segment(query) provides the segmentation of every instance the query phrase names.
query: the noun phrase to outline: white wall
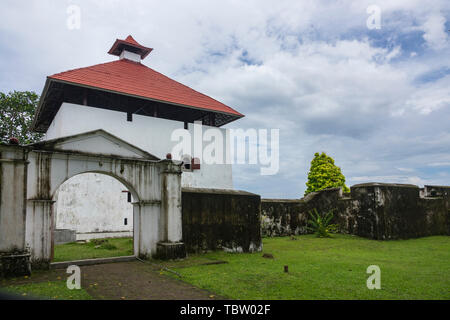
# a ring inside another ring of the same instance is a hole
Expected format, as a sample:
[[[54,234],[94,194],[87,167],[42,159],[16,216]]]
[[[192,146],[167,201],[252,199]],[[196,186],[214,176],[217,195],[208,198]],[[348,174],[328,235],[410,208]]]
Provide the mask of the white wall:
[[[128,202],[128,197],[126,192],[121,192],[128,189],[116,179],[106,175],[94,173],[86,173],[75,176],[63,183],[59,188],[55,197],[54,209],[56,209],[55,222],[56,229],[67,229],[76,230],[77,234],[77,240],[102,237],[132,236],[133,224],[133,208],[132,204]],[[124,224],[124,218],[127,218],[127,225]]]
[[[85,174],[71,178],[60,187],[56,204],[57,210],[56,228],[77,230],[77,239],[84,239],[88,237],[85,233],[94,232],[114,232],[131,231],[133,223],[132,214],[132,207],[127,202],[126,193],[120,193],[126,189],[120,182],[108,176],[100,174]],[[164,158],[177,143],[171,141],[172,130],[185,128],[183,122],[137,115],[133,115],[133,122],[126,121],[126,113],[67,103],[63,103],[45,135],[46,140],[77,134],[98,129],[102,129],[160,158]],[[232,189],[232,165],[218,164],[201,164],[201,168],[192,172],[182,172],[182,186],[205,188]],[[124,217],[128,217],[128,226],[123,225]],[[189,130],[193,137],[193,125],[189,123]],[[203,131],[213,127],[203,126]],[[220,129],[223,133],[226,129]]]
[[[172,149],[177,143],[171,141],[172,130],[185,128],[183,122],[138,115],[133,114],[133,122],[126,121],[126,113],[104,109],[89,107],[73,104],[63,103],[49,128],[45,137],[46,140],[77,134],[98,129],[102,129],[158,157],[163,159]],[[182,185],[188,187],[231,189],[233,188],[232,179],[232,166],[225,164],[205,164],[201,163],[201,169],[183,173],[182,178]],[[193,137],[193,125],[189,123],[189,131]],[[211,126],[203,126],[203,131],[207,130]],[[223,133],[226,129],[220,129]],[[203,143],[204,149],[207,143]]]

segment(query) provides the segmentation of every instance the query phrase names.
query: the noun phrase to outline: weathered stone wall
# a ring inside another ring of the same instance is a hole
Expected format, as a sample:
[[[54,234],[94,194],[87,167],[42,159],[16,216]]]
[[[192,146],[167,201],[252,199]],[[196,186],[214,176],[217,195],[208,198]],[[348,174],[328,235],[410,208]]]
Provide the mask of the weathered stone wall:
[[[188,252],[201,252],[210,250],[223,249],[227,251],[240,252],[249,252],[258,251],[262,250],[261,233],[260,210],[260,196],[255,194],[242,191],[209,189],[187,188],[183,188],[182,193],[182,227],[183,241]]]
[[[24,251],[26,248],[25,240],[26,196],[27,170],[28,162],[26,158],[28,154],[20,146],[4,145],[0,145],[0,253],[6,253],[18,251]]]
[[[30,254],[27,250],[23,251],[18,250],[16,251],[11,251],[7,253],[0,253],[0,278],[4,278],[20,276],[26,276],[31,274],[31,269]]]
[[[309,217],[309,212],[315,208],[322,213],[334,210],[334,223],[338,224],[341,232],[353,234],[374,239],[405,239],[433,235],[450,234],[450,187],[424,186],[423,198],[419,196],[419,187],[412,185],[370,183],[351,186],[351,194],[342,194],[341,188],[329,189],[309,194],[304,198],[297,200],[283,200],[263,199],[261,204],[262,220],[262,234],[268,236],[295,235],[309,233],[306,227]]]

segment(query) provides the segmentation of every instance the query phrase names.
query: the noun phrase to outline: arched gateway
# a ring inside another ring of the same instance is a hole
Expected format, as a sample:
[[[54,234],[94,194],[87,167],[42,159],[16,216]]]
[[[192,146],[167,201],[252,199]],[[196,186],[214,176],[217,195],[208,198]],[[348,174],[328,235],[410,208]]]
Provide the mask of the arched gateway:
[[[125,184],[136,200],[133,204],[134,234],[134,255],[144,257],[151,257],[158,254],[167,255],[164,250],[174,253],[179,257],[185,255],[184,245],[180,242],[182,238],[181,209],[181,162],[169,160],[160,160],[154,156],[102,130],[96,130],[77,135],[44,141],[27,146],[9,145],[0,145],[0,252],[30,252],[32,264],[48,264],[52,256],[53,205],[53,196],[60,185],[75,175],[90,172],[96,172],[112,176]]]

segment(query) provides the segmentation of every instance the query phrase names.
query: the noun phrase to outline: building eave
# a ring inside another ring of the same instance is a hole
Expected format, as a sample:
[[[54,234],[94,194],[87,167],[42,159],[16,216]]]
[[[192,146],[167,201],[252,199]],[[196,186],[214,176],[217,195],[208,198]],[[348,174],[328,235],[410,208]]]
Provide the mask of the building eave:
[[[48,76],[40,99],[38,105],[31,127],[33,131],[42,132],[47,132],[37,127],[39,126],[39,119],[41,118],[43,110],[46,100],[48,91],[51,84],[54,83],[65,84],[77,87],[100,91],[129,97],[164,104],[180,107],[188,109],[202,111],[210,113],[214,113],[224,115],[231,118],[229,120],[220,125],[221,126],[227,124],[244,117],[244,115],[239,113],[239,114],[230,113],[222,111],[203,108],[185,104],[181,104],[164,100],[157,99],[143,96],[126,93],[114,90],[106,89],[97,87],[59,79],[55,79],[50,76]]]

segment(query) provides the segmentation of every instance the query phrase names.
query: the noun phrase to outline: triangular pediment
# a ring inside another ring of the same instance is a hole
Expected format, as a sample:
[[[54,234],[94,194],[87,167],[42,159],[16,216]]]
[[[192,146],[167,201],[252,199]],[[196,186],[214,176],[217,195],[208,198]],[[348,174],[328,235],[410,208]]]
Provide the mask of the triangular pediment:
[[[127,158],[134,158],[152,160],[159,160],[159,158],[113,135],[101,129],[92,131],[70,136],[38,142],[31,145],[33,148],[51,151],[73,152],[100,155],[113,156]]]

